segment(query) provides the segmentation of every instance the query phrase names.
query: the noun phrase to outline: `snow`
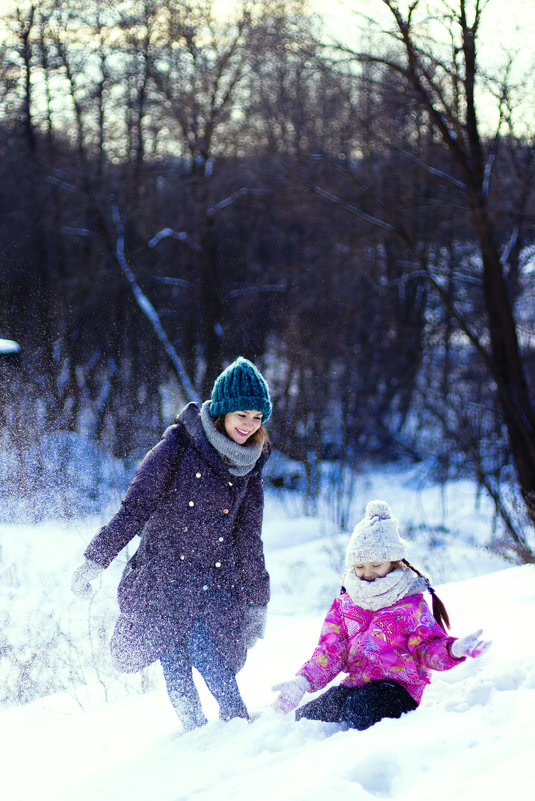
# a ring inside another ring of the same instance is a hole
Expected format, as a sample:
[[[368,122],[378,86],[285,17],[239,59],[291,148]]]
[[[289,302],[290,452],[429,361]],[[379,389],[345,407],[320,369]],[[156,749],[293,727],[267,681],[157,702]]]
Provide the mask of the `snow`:
[[[0,354],[9,354],[16,353],[20,352],[20,345],[16,342],[12,340],[0,338]]]
[[[483,658],[468,661],[446,673],[434,673],[419,709],[398,720],[385,720],[365,732],[343,731],[337,726],[278,715],[271,709],[273,684],[291,677],[314,648],[325,612],[337,591],[341,557],[349,533],[340,533],[332,521],[301,517],[295,496],[268,495],[264,538],[273,591],[266,637],[253,648],[238,681],[254,721],[219,722],[216,705],[199,678],[199,688],[209,723],[203,729],[184,735],[168,700],[158,666],[150,669],[151,690],[141,694],[139,680],[106,673],[106,636],[115,614],[115,585],[125,560],[124,554],[105,573],[89,606],[70,596],[70,574],[101,520],[94,518],[68,523],[51,520],[37,525],[5,524],[0,531],[0,635],[13,643],[32,636],[36,658],[44,655],[49,642],[64,661],[43,662],[40,676],[52,669],[59,689],[23,705],[4,706],[0,716],[0,749],[3,757],[2,797],[11,801],[148,801],[247,801],[308,801],[312,798],[427,800],[522,799],[531,785],[535,711],[535,567],[530,565],[512,567],[482,546],[490,536],[491,509],[476,503],[470,482],[457,482],[444,493],[440,488],[420,486],[414,473],[393,470],[370,474],[360,482],[351,518],[357,523],[368,500],[378,497],[388,500],[411,546],[411,561],[429,571],[452,619],[452,633],[461,637],[481,627],[494,644]],[[90,654],[73,673],[72,651],[62,651],[62,640],[84,644],[97,629]],[[54,626],[66,636],[52,640]],[[0,685],[13,678],[1,674]]]

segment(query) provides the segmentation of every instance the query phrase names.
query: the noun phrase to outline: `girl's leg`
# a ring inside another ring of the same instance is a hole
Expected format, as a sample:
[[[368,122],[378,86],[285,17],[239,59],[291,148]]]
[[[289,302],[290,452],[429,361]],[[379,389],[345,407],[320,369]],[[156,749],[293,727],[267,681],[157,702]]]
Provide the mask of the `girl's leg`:
[[[394,718],[399,718],[403,713],[411,711],[417,708],[418,704],[405,689],[394,681],[378,680],[369,683],[357,688],[350,688],[350,693],[343,704],[340,717],[340,722],[345,722],[348,726],[361,730],[367,729],[385,717]]]
[[[225,721],[235,717],[248,718],[248,713],[240,693],[234,673],[223,661],[207,628],[203,622],[197,619],[188,633],[188,646],[191,663],[201,674],[208,688],[218,703],[220,708],[219,717]]]
[[[330,688],[327,692],[296,710],[295,716],[297,720],[305,718],[327,722],[333,722],[344,723],[352,728],[363,730],[373,725],[384,717],[399,718],[403,713],[417,709],[417,703],[407,691],[394,681],[379,680],[361,686],[353,688],[340,685]]]
[[[169,697],[178,716],[185,730],[189,731],[205,724],[207,721],[203,713],[199,696],[193,680],[191,663],[186,642],[183,641],[169,650],[160,660]]]
[[[345,702],[352,689],[339,685],[331,688],[320,696],[301,707],[296,710],[295,715],[296,720],[304,718],[326,722],[340,722],[342,710]]]

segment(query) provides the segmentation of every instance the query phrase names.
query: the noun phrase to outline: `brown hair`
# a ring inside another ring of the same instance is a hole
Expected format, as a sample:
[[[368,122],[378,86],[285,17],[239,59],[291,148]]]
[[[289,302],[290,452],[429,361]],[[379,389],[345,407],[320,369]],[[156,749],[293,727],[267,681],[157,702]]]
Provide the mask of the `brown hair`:
[[[261,425],[259,429],[247,439],[245,444],[251,443],[252,444],[258,444],[269,443],[269,436],[267,430]],[[220,415],[213,419],[214,426],[218,432],[230,439],[226,431],[224,423],[225,415]]]
[[[431,587],[430,580],[426,577],[416,568],[405,559],[401,559],[401,563],[407,567],[420,577],[423,578],[432,597],[432,607],[433,615],[437,622],[445,631],[450,628],[450,622],[448,614],[444,605],[440,598],[436,594],[435,590]]]

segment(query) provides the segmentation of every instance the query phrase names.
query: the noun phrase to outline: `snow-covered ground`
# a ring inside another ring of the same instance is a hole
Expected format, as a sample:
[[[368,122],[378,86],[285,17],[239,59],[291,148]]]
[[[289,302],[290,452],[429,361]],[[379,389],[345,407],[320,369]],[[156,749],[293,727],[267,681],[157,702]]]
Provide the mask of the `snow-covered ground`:
[[[475,507],[473,488],[466,481],[450,486],[446,495],[434,487],[418,487],[412,474],[392,470],[370,474],[358,484],[351,520],[359,521],[367,501],[377,496],[389,501],[411,546],[411,561],[430,573],[450,614],[453,634],[461,636],[481,627],[494,644],[487,654],[445,673],[435,673],[418,710],[398,720],[385,720],[365,732],[341,731],[337,725],[295,720],[272,712],[272,684],[291,677],[315,646],[323,617],[337,589],[341,560],[347,537],[325,519],[302,518],[297,501],[268,496],[265,519],[265,545],[273,592],[266,638],[255,646],[237,679],[254,721],[219,722],[216,704],[198,679],[209,724],[201,730],[183,735],[167,697],[157,665],[149,670],[150,692],[139,693],[141,680],[124,678],[110,675],[106,665],[106,638],[115,613],[114,589],[125,558],[118,559],[103,576],[94,600],[88,605],[70,596],[69,578],[99,520],[0,527],[0,635],[5,643],[28,643],[16,666],[20,674],[41,656],[40,676],[49,670],[65,689],[21,706],[7,706],[0,711],[1,796],[8,801],[212,801],[346,799],[392,798],[410,801],[450,799],[523,799],[530,792],[535,731],[535,566],[512,567],[482,547],[490,536],[491,510],[483,503]],[[8,673],[0,673],[0,683],[14,682],[15,662]],[[89,651],[80,650],[79,643],[92,643]]]

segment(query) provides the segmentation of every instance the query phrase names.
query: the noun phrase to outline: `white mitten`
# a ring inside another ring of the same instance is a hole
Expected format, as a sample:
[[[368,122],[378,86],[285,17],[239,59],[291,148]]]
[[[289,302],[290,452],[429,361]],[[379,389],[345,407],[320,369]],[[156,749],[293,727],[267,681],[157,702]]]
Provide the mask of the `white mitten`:
[[[264,639],[267,619],[267,608],[260,606],[253,606],[246,609],[245,622],[245,639],[247,649],[252,648],[258,639]]]
[[[275,711],[286,714],[296,708],[305,694],[310,688],[310,684],[305,676],[299,675],[292,679],[273,686],[272,689],[280,693],[273,705]]]
[[[492,641],[486,641],[481,639],[482,629],[462,638],[457,639],[451,644],[450,649],[451,653],[455,658],[470,657],[475,658],[480,656],[485,653],[492,644]]]
[[[83,599],[89,599],[93,593],[93,588],[90,583],[94,579],[105,569],[92,560],[86,559],[73,573],[71,581],[71,589],[74,594]]]

